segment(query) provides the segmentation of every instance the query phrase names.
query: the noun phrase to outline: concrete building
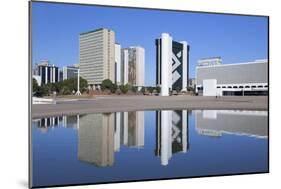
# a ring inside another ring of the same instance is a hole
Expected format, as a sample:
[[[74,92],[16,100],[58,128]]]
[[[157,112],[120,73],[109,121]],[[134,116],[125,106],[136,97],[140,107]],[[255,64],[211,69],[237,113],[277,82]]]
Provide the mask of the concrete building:
[[[69,79],[72,78],[77,78],[78,74],[78,71],[79,67],[75,66],[64,66],[63,69],[63,80]]]
[[[59,68],[53,64],[53,65],[50,64],[48,60],[44,60],[39,63],[35,65],[35,67],[33,71],[33,74],[35,74],[41,77],[41,84],[54,83],[58,82],[60,81],[59,76]]]
[[[161,87],[161,91],[160,96],[168,96],[172,90],[181,91],[186,91],[188,84],[188,76],[189,70],[188,72],[189,58],[189,46],[186,41],[179,42],[173,41],[173,39],[170,35],[166,33],[162,33],[161,38],[157,39],[156,40],[156,85]]]
[[[117,85],[120,85],[121,83],[121,45],[116,43],[115,46],[115,81]]]
[[[89,85],[94,87],[99,87],[101,83],[104,79],[109,79],[113,82],[115,82],[115,35],[114,31],[105,28],[101,28],[96,30],[83,33],[80,34],[79,41],[80,76],[87,80]]]
[[[161,156],[161,165],[168,165],[168,162],[172,155],[176,153],[181,152],[185,153],[189,149],[188,128],[188,115],[187,110],[178,110],[174,111],[168,110],[161,111],[156,111],[156,143],[155,156]]]
[[[232,110],[195,110],[195,126],[196,130],[199,134],[208,136],[219,137],[224,134],[243,135],[259,138],[268,138],[268,111],[254,111]]]
[[[145,85],[145,73],[144,75],[145,67],[145,52],[144,48],[137,46],[135,47],[124,48],[122,49],[122,53],[121,60],[122,64],[121,66],[122,84],[129,84],[134,86],[138,86],[139,88]]]
[[[251,62],[240,63],[230,64],[221,64],[222,61],[217,58],[217,61],[214,61],[214,57],[210,59],[203,59],[204,64],[202,64],[202,60],[198,60],[198,65],[196,68],[196,91],[199,95],[208,96],[214,96],[237,95],[268,95],[268,60],[258,60]],[[210,61],[210,64],[207,62]]]

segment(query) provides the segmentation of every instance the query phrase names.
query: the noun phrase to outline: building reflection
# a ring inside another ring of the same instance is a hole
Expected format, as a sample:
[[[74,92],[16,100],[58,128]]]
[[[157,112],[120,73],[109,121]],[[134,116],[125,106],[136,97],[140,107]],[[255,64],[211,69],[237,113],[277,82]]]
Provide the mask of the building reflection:
[[[199,134],[207,136],[220,137],[225,133],[229,134],[242,135],[250,136],[260,138],[268,138],[268,113],[265,111],[256,111],[222,110],[198,110],[193,113],[195,113],[195,125],[196,129]]]
[[[114,152],[120,151],[121,144],[128,147],[142,147],[144,144],[144,112],[115,112],[117,113],[95,114],[89,114],[79,118],[78,141],[78,159],[85,162],[91,163],[97,166],[102,167],[112,166],[114,163]]]
[[[107,114],[89,114],[84,116],[79,119],[78,140],[78,159],[85,162],[91,163],[97,166],[102,167],[109,166],[113,165],[114,161],[114,113],[109,113]]]
[[[79,117],[81,117],[81,115],[70,115],[68,116],[57,116],[53,117],[41,118],[35,119],[32,121],[34,126],[39,129],[42,133],[46,133],[49,129],[51,129],[61,126],[59,127],[78,129],[79,127]]]
[[[33,125],[35,125],[35,127],[39,129],[42,133],[46,133],[48,130],[48,129],[56,127],[59,125],[59,121],[63,118],[61,117],[47,117],[49,118],[44,118],[34,119],[33,121]]]
[[[188,137],[188,112],[185,110],[169,111],[171,110],[164,110],[162,111],[156,111],[156,144],[155,155],[161,157],[161,164],[164,165],[168,165],[168,162],[172,155],[179,152],[182,152],[186,153],[189,148]]]
[[[69,116],[62,116],[62,126],[65,128],[71,128],[78,129],[79,127],[79,117],[82,115],[71,115]]]

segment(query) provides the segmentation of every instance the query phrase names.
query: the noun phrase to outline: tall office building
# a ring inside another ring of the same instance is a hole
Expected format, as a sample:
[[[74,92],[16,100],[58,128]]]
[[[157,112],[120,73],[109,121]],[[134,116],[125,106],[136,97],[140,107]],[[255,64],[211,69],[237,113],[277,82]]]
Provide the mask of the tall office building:
[[[144,86],[145,82],[144,76],[145,64],[145,52],[144,48],[137,46],[135,47],[131,47],[122,49],[122,53],[121,60],[122,64],[121,68],[121,72],[123,77],[122,80],[123,84],[129,84],[135,86],[141,87]]]
[[[186,91],[188,84],[188,76],[189,54],[189,46],[186,41],[178,42],[174,41],[170,35],[166,33],[162,33],[161,38],[156,39],[156,61],[157,65],[156,70],[156,85],[161,87],[161,91],[160,96],[168,96],[170,91],[173,90],[182,91]]]
[[[115,46],[115,80],[116,84],[120,85],[121,83],[121,45],[116,43]]]
[[[80,34],[79,42],[80,60],[80,76],[87,80],[89,85],[93,85],[94,86],[99,87],[104,79],[109,79],[115,83],[115,35],[114,31],[105,28],[101,28],[96,30],[83,33]]]
[[[59,68],[57,66],[53,65],[50,64],[48,60],[44,60],[39,63],[35,65],[35,67],[33,71],[33,74],[40,76],[41,80],[40,80],[42,84],[53,83],[59,82],[60,81],[59,76]]]
[[[63,69],[63,80],[69,79],[72,78],[77,78],[78,74],[78,68],[79,70],[78,66],[74,65],[72,66],[64,66]]]

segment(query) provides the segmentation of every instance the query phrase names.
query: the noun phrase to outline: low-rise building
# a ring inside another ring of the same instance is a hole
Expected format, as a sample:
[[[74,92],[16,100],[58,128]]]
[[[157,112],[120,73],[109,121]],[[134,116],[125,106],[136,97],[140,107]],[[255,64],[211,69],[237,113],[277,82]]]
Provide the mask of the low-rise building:
[[[49,64],[51,63],[47,60],[42,60],[40,63],[36,64],[33,70],[33,75],[36,75],[41,77],[41,84],[54,83],[58,82],[60,81],[59,74],[59,68],[53,64]]]
[[[214,57],[210,59],[210,64],[207,63],[209,59],[204,59],[204,64],[200,64],[203,62],[199,59],[198,64],[196,68],[196,92],[198,95],[209,96],[216,96],[239,95],[243,96],[246,95],[268,95],[268,60],[258,60],[251,62],[238,63],[230,64],[222,64],[220,59],[219,61],[218,58],[216,63],[214,63]]]
[[[69,79],[72,78],[77,78],[78,74],[78,71],[79,67],[75,65],[71,66],[64,66],[63,69],[63,80]]]

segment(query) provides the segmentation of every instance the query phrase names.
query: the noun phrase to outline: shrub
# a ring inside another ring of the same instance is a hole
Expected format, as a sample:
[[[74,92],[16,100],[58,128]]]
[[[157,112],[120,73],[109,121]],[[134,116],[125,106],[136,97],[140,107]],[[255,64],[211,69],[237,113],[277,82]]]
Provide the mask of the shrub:
[[[125,85],[120,85],[120,89],[122,93],[126,94],[127,93],[129,89],[129,85],[127,84]]]
[[[108,90],[113,93],[117,90],[117,85],[112,82],[111,80],[107,79],[106,79],[102,81],[101,88],[102,91],[107,90]]]

